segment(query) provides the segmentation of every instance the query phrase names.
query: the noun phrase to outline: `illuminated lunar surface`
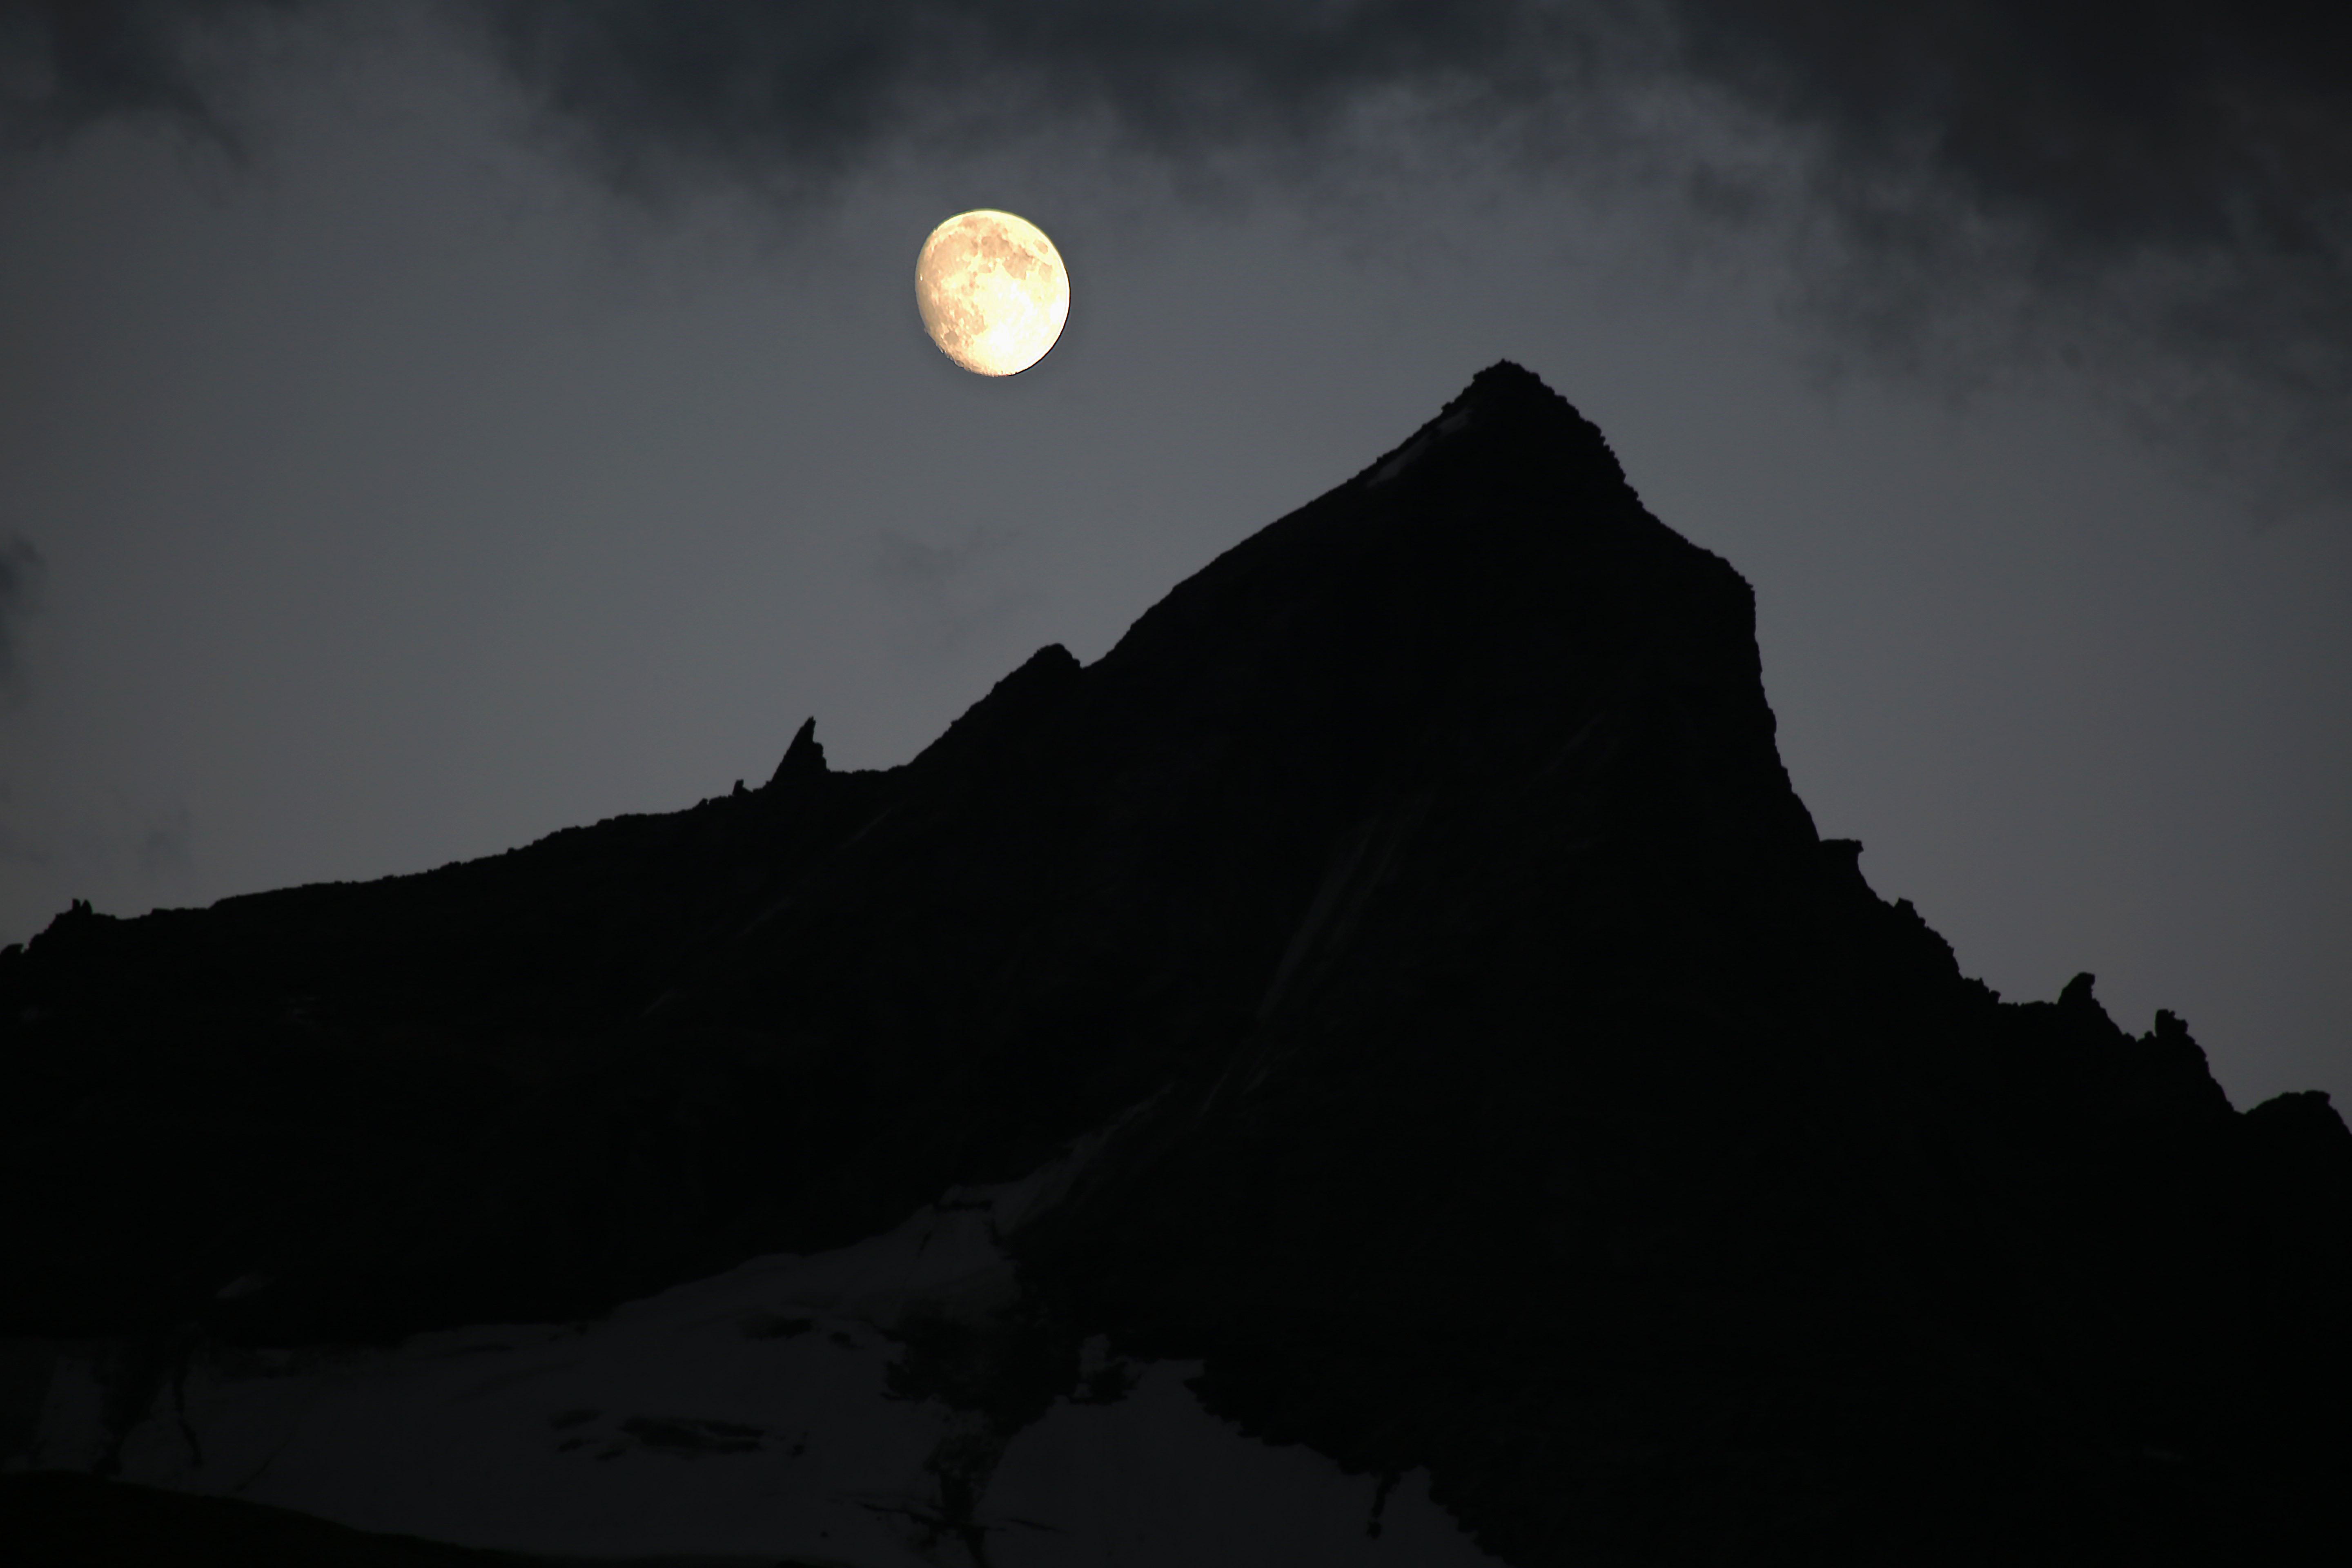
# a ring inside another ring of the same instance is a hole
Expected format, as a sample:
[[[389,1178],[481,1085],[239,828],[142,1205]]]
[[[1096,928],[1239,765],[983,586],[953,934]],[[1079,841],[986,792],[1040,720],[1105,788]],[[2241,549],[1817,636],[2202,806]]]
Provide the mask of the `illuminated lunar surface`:
[[[984,209],[963,213],[940,224],[926,240],[917,259],[917,300],[924,327],[939,348],[963,369],[985,375],[1005,377],[1029,368],[1055,345],[1066,321],[1069,300],[1067,271],[1056,248],[1041,230],[1013,214]]]

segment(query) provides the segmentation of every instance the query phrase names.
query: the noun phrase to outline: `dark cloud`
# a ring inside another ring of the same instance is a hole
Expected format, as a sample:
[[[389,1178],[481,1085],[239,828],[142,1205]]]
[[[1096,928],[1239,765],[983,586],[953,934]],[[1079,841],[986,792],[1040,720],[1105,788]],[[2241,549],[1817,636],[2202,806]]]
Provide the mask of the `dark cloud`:
[[[1837,175],[1859,184],[1864,174],[1928,181],[1975,209],[2033,224],[2055,253],[2242,246],[2343,261],[2352,193],[2352,10],[2283,0],[1908,0],[1899,6],[1807,0],[1675,0],[1685,68],[1826,140]]]
[[[803,179],[824,179],[907,137],[1095,124],[1132,149],[1180,161],[1241,145],[1314,142],[1370,96],[1388,90],[1452,100],[1458,110],[1488,113],[1542,101],[1589,52],[1591,18],[1579,9],[1530,5],[1520,0],[1341,0],[1329,4],[1268,5],[1258,0],[1130,0],[1112,6],[1084,0],[921,0],[850,7],[815,3],[671,5],[644,0],[480,0],[465,7],[513,77],[582,132],[608,168],[630,174],[677,154]]]
[[[2072,363],[2085,350],[2141,378],[2135,400],[2147,411],[2178,413],[2219,447],[2316,465],[2334,489],[2352,488],[2352,464],[2339,433],[2352,418],[2352,9],[2278,0],[2218,5],[2206,0],[1918,0],[1895,6],[1820,0],[1672,0],[1676,68],[1815,148],[1804,194],[1836,233],[1807,280],[1815,304],[1898,353],[1912,350],[1955,317],[1979,330],[1968,304],[2006,299],[2012,325]]]
[[[16,143],[50,142],[105,118],[148,117],[173,122],[224,148],[234,148],[235,139],[205,62],[209,47],[252,21],[308,8],[310,0],[0,0],[0,133]]]
[[[1782,239],[1803,306],[1865,347],[1925,363],[1979,355],[2102,359],[2142,400],[2259,421],[2288,408],[2323,433],[2352,415],[2352,9],[2277,0],[1337,0],[1269,6],[1261,0],[919,0],[848,5],[809,0],[446,0],[442,10],[495,58],[552,129],[616,184],[651,195],[683,178],[738,179],[786,199],[819,195],[891,150],[1082,131],[1186,173],[1224,159],[1308,179],[1339,157],[1360,114],[1393,111],[1434,138],[1470,131],[1542,172],[1609,175],[1612,161],[1671,172],[1685,209],[1719,233]],[[7,106],[16,123],[72,124],[109,110],[173,114],[215,132],[224,121],[187,60],[200,34],[300,0],[0,0],[0,42],[49,87]],[[1622,106],[1664,93],[1748,121],[1777,161],[1646,146]]]
[[[37,606],[46,565],[42,556],[29,542],[16,535],[0,536],[0,689],[13,689],[18,679],[18,641],[21,620]]]

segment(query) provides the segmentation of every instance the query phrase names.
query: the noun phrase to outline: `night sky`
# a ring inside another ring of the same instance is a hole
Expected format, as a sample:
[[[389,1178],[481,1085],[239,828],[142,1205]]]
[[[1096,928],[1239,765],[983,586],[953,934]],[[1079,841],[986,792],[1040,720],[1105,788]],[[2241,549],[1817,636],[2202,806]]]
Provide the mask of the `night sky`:
[[[1873,886],[1908,899],[2004,996],[2049,999],[2080,969],[2126,1028],[2180,1012],[2241,1107],[2292,1087],[2352,1090],[2352,11],[2299,5],[1746,0],[696,4],[684,0],[456,0],[410,6],[285,0],[0,0],[0,942],[25,940],[74,897],[121,915],[288,884],[418,870],[621,812],[668,811],[766,775],[809,713],[836,768],[899,763],[1040,644],[1098,658],[1145,607],[1223,548],[1357,471],[1499,357],[1526,363],[1603,429],[1650,510],[1752,582],[1783,757],[1824,836],[1859,837]],[[1070,327],[1041,365],[1003,382],[959,372],[921,334],[912,261],[933,224],[974,205],[1020,212],[1053,237],[1073,275]]]

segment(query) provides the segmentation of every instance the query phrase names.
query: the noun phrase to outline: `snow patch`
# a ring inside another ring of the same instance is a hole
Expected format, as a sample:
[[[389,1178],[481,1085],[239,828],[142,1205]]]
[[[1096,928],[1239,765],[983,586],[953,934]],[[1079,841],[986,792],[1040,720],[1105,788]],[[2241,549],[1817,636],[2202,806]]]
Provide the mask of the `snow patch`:
[[[1392,479],[1426,453],[1435,441],[1458,431],[1471,421],[1472,410],[1463,408],[1436,421],[1433,428],[1423,431],[1376,469],[1370,483],[1376,486]]]
[[[1078,1398],[1065,1397],[1007,1441],[977,1415],[892,1392],[896,1326],[916,1318],[983,1319],[1016,1299],[1019,1281],[999,1239],[1057,1202],[1118,1124],[1019,1183],[954,1191],[890,1232],[832,1253],[770,1256],[625,1306],[590,1324],[488,1325],[417,1336],[391,1350],[201,1351],[121,1444],[120,1473],[127,1481],[289,1507],[359,1527],[481,1547],[572,1555],[758,1555],[861,1565],[973,1564],[982,1552],[992,1568],[1198,1563],[1465,1567],[1490,1563],[1427,1497],[1425,1478],[1406,1477],[1388,1492],[1305,1449],[1261,1444],[1206,1413],[1185,1384],[1192,1364],[1116,1365],[1099,1341],[1084,1349]],[[35,1465],[89,1469],[105,1447],[99,1365],[60,1357],[52,1374]],[[957,1456],[976,1445],[996,1452],[993,1464],[958,1471]],[[959,1473],[983,1485],[960,1506],[945,1494]]]

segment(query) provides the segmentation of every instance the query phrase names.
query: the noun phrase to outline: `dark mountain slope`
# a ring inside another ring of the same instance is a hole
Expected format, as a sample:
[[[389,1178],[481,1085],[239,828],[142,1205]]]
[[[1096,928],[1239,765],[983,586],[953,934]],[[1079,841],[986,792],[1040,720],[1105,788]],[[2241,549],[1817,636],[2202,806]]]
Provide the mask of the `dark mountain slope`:
[[[128,1336],[121,1400],[136,1406],[192,1336],[288,1343],[497,1319],[573,1317],[762,1251],[843,1244],[961,1184],[1012,1178],[1136,1105],[1071,1202],[1019,1237],[1029,1304],[943,1388],[1027,1409],[1095,1331],[1139,1352],[1206,1356],[1205,1397],[1250,1428],[1384,1474],[1430,1465],[1437,1493],[1512,1562],[2191,1561],[2288,1552],[2348,1483],[2344,1321],[2352,1321],[2352,1134],[2316,1095],[2233,1112],[2177,1021],[2126,1037],[2077,981],[2056,1004],[2005,1005],[1959,973],[1939,938],[1862,881],[1853,843],[1822,842],[1778,763],[1744,582],[1644,512],[1593,427],[1523,371],[1497,365],[1381,464],[1242,543],[1173,592],[1093,667],[1045,649],[904,768],[833,774],[805,731],[769,785],[665,818],[622,818],[488,860],[365,886],[302,889],[120,922],[78,910],[0,965],[7,1271],[1,1332]]]

